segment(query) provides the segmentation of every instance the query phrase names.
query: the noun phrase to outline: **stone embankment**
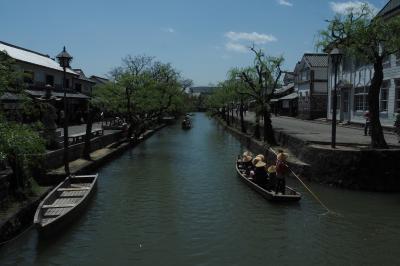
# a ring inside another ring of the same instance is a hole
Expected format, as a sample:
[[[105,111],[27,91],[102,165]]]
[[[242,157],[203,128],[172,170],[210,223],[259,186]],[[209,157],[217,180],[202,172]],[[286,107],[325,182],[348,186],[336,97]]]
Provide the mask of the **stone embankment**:
[[[275,131],[275,136],[280,146],[272,149],[283,148],[293,155],[289,163],[292,167],[294,171],[299,173],[304,177],[312,181],[337,187],[360,190],[387,192],[396,192],[400,191],[400,150],[399,148],[383,149],[371,149],[365,146],[361,147],[348,144],[344,145],[338,144],[336,149],[332,149],[329,142],[315,141],[305,140],[301,138],[301,134],[290,134],[290,132],[282,131],[278,127]],[[269,146],[263,142],[255,140],[252,136],[252,132],[254,132],[254,126],[251,122],[246,122],[246,126],[248,130],[249,134],[245,134],[240,132],[237,118],[229,127],[221,118],[216,119],[252,151],[257,152],[262,152],[269,156],[271,159],[275,159],[269,150]]]
[[[39,184],[47,186],[48,187],[42,187],[36,191],[36,195],[31,197],[23,204],[17,203],[12,207],[8,208],[0,217],[0,245],[17,236],[32,225],[34,213],[39,203],[52,188],[52,186],[63,180],[66,176],[64,170],[62,157],[62,150],[49,152],[46,156],[45,166],[49,169],[47,173],[36,178]],[[160,125],[152,129],[147,131],[141,136],[137,142],[128,141],[123,135],[121,131],[98,137],[92,140],[92,151],[91,156],[92,160],[88,161],[80,158],[83,150],[83,143],[72,145],[69,155],[71,160],[70,165],[71,174],[87,174],[92,173],[100,167],[125,151],[131,148],[150,137],[156,132],[166,125]]]

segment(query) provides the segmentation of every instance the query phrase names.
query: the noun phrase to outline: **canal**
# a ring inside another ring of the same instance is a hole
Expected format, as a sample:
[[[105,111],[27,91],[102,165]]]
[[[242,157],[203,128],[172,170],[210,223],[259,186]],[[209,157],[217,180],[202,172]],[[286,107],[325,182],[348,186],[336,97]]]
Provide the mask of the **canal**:
[[[0,265],[203,265],[399,265],[400,237],[400,196],[393,194],[381,194],[338,190],[313,184],[312,189],[320,195],[323,201],[340,215],[320,215],[325,212],[295,180],[288,180],[289,184],[299,189],[305,195],[298,205],[278,205],[268,202],[240,181],[234,170],[234,158],[244,149],[239,142],[203,114],[196,114],[193,118],[194,129],[183,131],[179,124],[165,128],[146,141],[99,170],[98,190],[83,216],[51,239],[41,239],[35,229],[31,229],[16,240],[0,248]]]

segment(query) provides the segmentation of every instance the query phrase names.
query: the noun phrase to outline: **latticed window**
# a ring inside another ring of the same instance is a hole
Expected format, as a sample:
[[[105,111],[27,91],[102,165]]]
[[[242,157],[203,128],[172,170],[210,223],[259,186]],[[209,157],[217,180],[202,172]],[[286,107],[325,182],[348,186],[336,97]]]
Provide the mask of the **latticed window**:
[[[384,81],[383,80],[382,86],[380,92],[380,111],[383,112],[387,112],[388,108],[388,94],[390,81],[388,80]]]
[[[367,99],[368,93],[368,87],[366,86],[361,86],[363,87],[358,87],[354,89],[354,110],[357,111],[364,111],[368,110],[368,97]]]

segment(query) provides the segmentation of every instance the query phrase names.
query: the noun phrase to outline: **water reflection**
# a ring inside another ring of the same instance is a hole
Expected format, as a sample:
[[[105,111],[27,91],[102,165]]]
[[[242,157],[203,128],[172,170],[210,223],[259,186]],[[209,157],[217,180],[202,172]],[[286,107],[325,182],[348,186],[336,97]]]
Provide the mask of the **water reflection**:
[[[234,170],[234,158],[244,149],[239,142],[202,114],[196,114],[192,129],[184,132],[179,125],[166,128],[148,140],[101,169],[97,193],[84,215],[68,228],[52,239],[39,239],[36,231],[32,230],[17,240],[0,249],[0,265],[156,265],[245,265],[286,264],[307,265],[313,264],[334,265],[340,264],[369,265],[400,264],[397,253],[400,242],[400,231],[398,206],[400,198],[396,195],[338,190],[314,184],[308,184],[331,209],[342,215],[321,215],[325,210],[303,190],[296,180],[288,180],[288,184],[299,189],[305,195],[297,205],[271,204],[240,181]]]

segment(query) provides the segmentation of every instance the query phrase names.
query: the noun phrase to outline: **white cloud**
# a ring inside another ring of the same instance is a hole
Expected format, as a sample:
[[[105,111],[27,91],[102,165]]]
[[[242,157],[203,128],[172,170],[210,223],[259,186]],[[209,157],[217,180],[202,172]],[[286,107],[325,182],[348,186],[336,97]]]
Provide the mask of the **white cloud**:
[[[245,53],[249,52],[249,48],[242,44],[230,42],[229,42],[227,43],[226,43],[225,47],[228,51],[232,51],[236,52]]]
[[[166,28],[162,28],[163,31],[169,33],[175,33],[175,29],[174,29],[170,27]]]
[[[250,33],[242,32],[236,32],[230,31],[225,34],[225,38],[226,37],[232,41],[238,42],[239,41],[248,41],[252,42],[256,44],[264,44],[268,42],[278,41],[277,40],[276,36],[266,34],[262,34],[255,32]]]
[[[375,6],[368,2],[358,1],[348,1],[346,2],[330,2],[330,6],[333,12],[341,14],[345,14],[350,12],[352,11],[356,12],[361,10],[361,8],[364,4],[368,4],[374,13],[377,13],[378,9]]]
[[[277,2],[281,5],[292,7],[294,5],[292,3],[286,0],[277,0]]]

